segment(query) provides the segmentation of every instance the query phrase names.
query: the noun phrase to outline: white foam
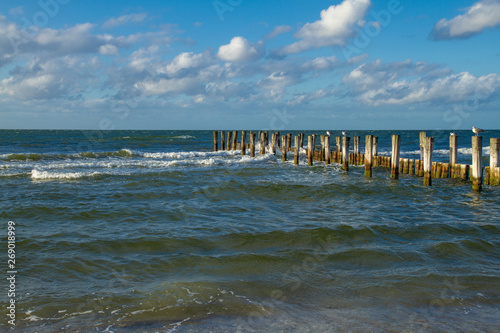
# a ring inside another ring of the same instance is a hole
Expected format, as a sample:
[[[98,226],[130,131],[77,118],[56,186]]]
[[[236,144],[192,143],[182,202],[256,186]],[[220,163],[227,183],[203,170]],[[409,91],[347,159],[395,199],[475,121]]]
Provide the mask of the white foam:
[[[93,176],[99,174],[98,172],[87,173],[81,172],[73,172],[61,173],[45,171],[40,171],[36,169],[33,169],[31,173],[31,178],[36,179],[76,179],[80,178]]]

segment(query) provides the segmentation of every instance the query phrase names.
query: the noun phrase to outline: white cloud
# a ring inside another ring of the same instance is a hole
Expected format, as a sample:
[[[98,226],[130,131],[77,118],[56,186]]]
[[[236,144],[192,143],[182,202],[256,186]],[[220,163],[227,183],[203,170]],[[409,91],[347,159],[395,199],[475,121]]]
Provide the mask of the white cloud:
[[[101,45],[99,48],[99,53],[103,55],[118,55],[119,53],[119,52],[118,48],[114,45],[108,44],[104,44],[106,45]]]
[[[70,97],[74,98],[85,92],[88,88],[94,84],[94,73],[98,70],[99,64],[95,59],[91,59],[69,56],[45,61],[36,58],[29,61],[25,68],[19,67],[11,72],[11,76],[0,81],[0,95],[6,95],[18,100],[43,99],[50,99]]]
[[[187,71],[203,67],[212,62],[212,58],[211,54],[207,52],[199,54],[196,54],[192,52],[183,52],[175,57],[172,62],[167,65],[164,72],[172,76],[177,76],[183,74],[185,75]]]
[[[263,38],[267,40],[272,39],[278,36],[278,35],[286,33],[291,31],[292,29],[292,27],[287,25],[282,25],[274,28],[273,31],[266,35],[266,36]]]
[[[486,29],[500,25],[500,0],[482,0],[470,7],[465,14],[457,16],[450,20],[444,19],[441,20],[436,23],[432,32],[431,33],[432,38],[436,40],[442,40],[458,38],[467,38],[480,33]]]
[[[130,22],[135,23],[141,22],[147,18],[147,14],[145,13],[138,13],[140,14],[136,14],[124,15],[116,18],[112,18],[105,22],[102,26],[104,28],[108,29],[123,25],[124,25]]]
[[[219,58],[225,61],[236,62],[253,61],[259,59],[264,55],[265,51],[265,45],[261,42],[254,44],[242,37],[238,36],[233,38],[229,44],[224,45],[220,46],[217,55]]]
[[[328,97],[333,95],[337,92],[336,91],[335,89],[326,90],[320,89],[320,90],[312,92],[297,94],[295,95],[293,99],[287,102],[287,105],[292,106],[303,105],[313,101]]]
[[[390,105],[403,105],[429,102],[437,104],[450,103],[460,103],[471,99],[486,100],[500,90],[500,74],[491,74],[477,77],[467,72],[452,74],[447,70],[425,63],[413,63],[410,59],[404,62],[384,64],[378,61],[360,66],[344,77],[343,82],[354,88],[353,92],[364,103],[371,106]]]
[[[277,52],[279,54],[287,54],[298,53],[309,49],[330,46],[340,46],[346,44],[347,41],[355,35],[355,26],[362,23],[371,4],[371,0],[345,0],[337,5],[331,5],[328,9],[321,11],[320,15],[321,19],[312,23],[307,23],[296,33],[295,37],[302,39],[297,42],[287,46]]]

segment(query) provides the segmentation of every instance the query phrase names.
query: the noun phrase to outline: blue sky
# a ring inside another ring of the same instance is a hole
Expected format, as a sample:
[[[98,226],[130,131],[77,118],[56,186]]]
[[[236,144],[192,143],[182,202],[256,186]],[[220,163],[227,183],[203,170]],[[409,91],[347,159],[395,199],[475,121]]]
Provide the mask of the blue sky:
[[[500,0],[413,1],[409,0],[262,1],[256,0],[140,1],[20,0],[0,2],[0,128],[89,129],[267,129],[271,130],[316,129],[467,129],[471,127],[500,128]]]

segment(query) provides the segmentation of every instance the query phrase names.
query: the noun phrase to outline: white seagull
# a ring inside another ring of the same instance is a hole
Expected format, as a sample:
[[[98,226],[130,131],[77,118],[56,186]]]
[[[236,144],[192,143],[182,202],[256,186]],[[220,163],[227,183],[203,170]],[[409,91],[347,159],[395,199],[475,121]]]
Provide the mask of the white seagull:
[[[457,135],[456,132],[452,132],[451,131],[450,136],[456,136]]]
[[[484,131],[484,130],[479,128],[473,127],[472,126],[472,130],[476,135],[477,137],[478,135],[478,134]]]
[[[342,131],[342,135],[345,136],[349,135],[349,132],[345,131]]]
[[[327,135],[330,136],[331,136],[331,135],[330,131],[326,131]]]

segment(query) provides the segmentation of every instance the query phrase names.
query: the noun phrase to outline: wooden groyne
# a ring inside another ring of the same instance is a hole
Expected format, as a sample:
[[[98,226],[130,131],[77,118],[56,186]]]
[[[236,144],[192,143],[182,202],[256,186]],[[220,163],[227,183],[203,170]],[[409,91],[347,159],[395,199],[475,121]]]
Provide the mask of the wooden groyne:
[[[400,174],[407,174],[422,177],[424,186],[432,186],[432,179],[447,178],[454,178],[472,183],[473,190],[480,191],[483,185],[500,185],[500,169],[498,163],[499,148],[500,138],[490,138],[490,165],[483,167],[482,158],[483,136],[472,136],[472,164],[457,164],[458,136],[453,134],[449,138],[450,149],[449,162],[432,162],[432,156],[434,145],[434,137],[427,137],[426,132],[419,132],[420,159],[400,158],[400,151],[401,140],[400,135],[392,135],[392,145],[391,156],[378,156],[378,137],[371,135],[366,135],[364,153],[361,152],[361,137],[354,136],[353,152],[349,153],[351,138],[347,136],[335,136],[335,150],[330,148],[330,135],[320,135],[320,149],[317,149],[316,140],[316,135],[308,135],[306,148],[307,164],[311,167],[315,162],[324,162],[326,166],[331,163],[336,163],[341,165],[342,170],[349,171],[349,165],[360,166],[364,165],[364,175],[368,178],[372,177],[373,167],[378,167],[390,169],[390,179],[398,179]],[[268,153],[275,154],[278,149],[281,153],[283,162],[287,161],[288,154],[294,154],[294,164],[299,164],[300,149],[303,149],[305,134],[301,132],[293,138],[291,133],[280,136],[280,132],[271,133],[271,140],[269,141],[269,131],[258,131],[257,141],[255,132],[250,131],[249,143],[246,142],[247,131],[241,131],[241,140],[238,141],[238,131],[228,131],[226,136],[225,131],[220,131],[220,147],[218,131],[213,131],[214,151],[223,150],[241,150],[241,155],[246,155],[246,150],[250,150],[250,156],[255,158],[255,144],[259,142],[261,155]]]

